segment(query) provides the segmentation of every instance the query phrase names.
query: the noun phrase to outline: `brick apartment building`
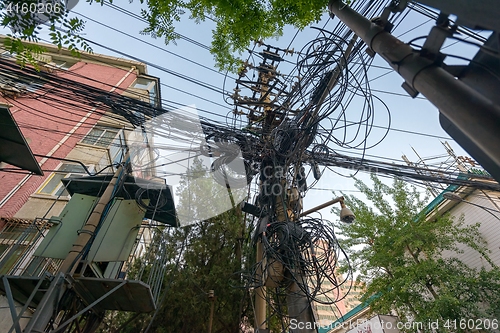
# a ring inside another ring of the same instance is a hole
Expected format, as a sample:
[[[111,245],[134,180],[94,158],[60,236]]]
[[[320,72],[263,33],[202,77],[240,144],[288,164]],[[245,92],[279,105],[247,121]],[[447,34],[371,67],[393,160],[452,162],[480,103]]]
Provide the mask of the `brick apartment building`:
[[[47,52],[39,56],[39,77],[34,71],[22,70],[15,63],[14,57],[0,48],[0,107],[9,110],[20,129],[44,174],[40,176],[0,162],[0,264],[0,274],[22,274],[11,270],[17,258],[11,258],[6,263],[5,258],[14,242],[21,234],[24,228],[36,219],[40,219],[39,225],[43,226],[45,220],[61,213],[70,198],[60,180],[70,176],[87,176],[86,167],[89,172],[113,173],[116,163],[120,163],[123,155],[127,131],[132,128],[130,122],[109,110],[104,103],[100,103],[96,90],[116,95],[126,96],[146,102],[156,107],[160,107],[159,79],[147,75],[146,64],[102,55],[83,53],[80,58],[73,57],[70,51],[49,45],[43,45]],[[93,101],[82,96],[82,92],[71,93],[79,84],[97,89],[93,92]],[[57,86],[48,80],[42,73],[48,73],[62,82],[71,82]],[[21,246],[14,257],[26,255],[26,249]]]

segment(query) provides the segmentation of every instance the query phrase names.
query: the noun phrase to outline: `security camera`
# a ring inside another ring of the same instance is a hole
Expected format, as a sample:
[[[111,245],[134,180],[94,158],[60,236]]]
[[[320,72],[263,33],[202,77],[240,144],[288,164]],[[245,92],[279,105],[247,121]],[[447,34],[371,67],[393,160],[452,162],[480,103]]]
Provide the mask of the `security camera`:
[[[347,208],[342,208],[340,214],[340,220],[345,223],[351,223],[355,220],[355,216],[352,212],[352,211]]]
[[[341,201],[341,207],[340,216],[340,220],[345,223],[351,223],[355,220],[355,216],[351,210],[346,207],[343,201]]]

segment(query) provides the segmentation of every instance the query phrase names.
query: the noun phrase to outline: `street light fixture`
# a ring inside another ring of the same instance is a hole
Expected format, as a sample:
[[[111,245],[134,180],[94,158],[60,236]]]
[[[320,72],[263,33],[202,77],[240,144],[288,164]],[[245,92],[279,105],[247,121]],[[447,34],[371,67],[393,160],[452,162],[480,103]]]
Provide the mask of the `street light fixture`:
[[[493,214],[492,210],[498,213],[500,213],[499,211],[488,208],[471,202],[464,199],[457,194],[452,192],[445,192],[444,194],[443,192],[443,197],[448,200],[453,201],[460,202],[464,202],[469,204],[480,208],[484,210],[494,217],[498,220],[500,221],[500,218],[494,214]]]

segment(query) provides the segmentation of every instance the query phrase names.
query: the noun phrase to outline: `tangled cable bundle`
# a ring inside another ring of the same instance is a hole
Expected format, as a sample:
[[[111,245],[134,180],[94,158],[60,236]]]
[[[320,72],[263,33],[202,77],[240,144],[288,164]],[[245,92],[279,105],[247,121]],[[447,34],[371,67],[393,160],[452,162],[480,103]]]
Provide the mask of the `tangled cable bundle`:
[[[334,231],[329,222],[325,220],[309,218],[294,222],[275,222],[268,225],[262,237],[262,242],[264,250],[264,260],[259,264],[263,269],[263,283],[269,286],[274,286],[277,296],[286,296],[290,291],[291,286],[294,282],[300,288],[300,292],[306,295],[309,300],[324,304],[334,304],[343,298],[339,288],[353,276],[350,267],[345,277],[340,279],[337,271],[339,260],[345,260],[348,266],[350,264],[345,253],[338,243]]]
[[[306,45],[300,53],[297,63],[297,69],[300,79],[298,82],[299,88],[298,96],[305,108],[314,107],[321,107],[321,109],[330,113],[334,111],[340,104],[347,90],[347,85],[349,74],[348,68],[344,65],[347,61],[344,51],[346,42],[337,36],[331,35],[324,35],[313,40]],[[333,90],[329,91],[328,86],[333,86]],[[318,118],[324,118],[320,114]],[[325,103],[321,103],[324,99]]]

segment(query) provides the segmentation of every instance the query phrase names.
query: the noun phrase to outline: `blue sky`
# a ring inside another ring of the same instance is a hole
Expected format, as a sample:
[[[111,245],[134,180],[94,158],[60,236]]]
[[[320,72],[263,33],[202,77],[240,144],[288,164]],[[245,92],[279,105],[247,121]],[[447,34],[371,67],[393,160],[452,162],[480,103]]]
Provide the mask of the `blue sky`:
[[[207,49],[181,39],[176,42],[165,45],[163,39],[156,39],[138,33],[145,27],[145,23],[108,6],[96,4],[90,5],[83,0],[73,10],[73,14],[87,21],[83,36],[90,40],[146,61],[207,83],[219,89],[224,88],[231,91],[234,87],[234,75],[226,76],[215,71],[213,58]],[[371,68],[368,72],[372,93],[386,103],[391,116],[391,128],[441,137],[450,137],[440,128],[437,109],[420,96],[415,99],[410,98],[401,87],[403,80],[387,66],[381,58],[376,56],[373,64],[384,68]],[[225,103],[221,94],[199,86],[149,66],[149,74],[160,77],[162,83],[175,88],[162,87],[162,98],[176,103],[180,106],[194,104],[198,109],[210,111],[221,116],[207,114],[201,111],[201,115],[220,121],[231,110],[231,106]],[[445,140],[429,136],[390,131],[387,136],[378,146],[366,151],[371,159],[391,158],[404,165],[400,155],[406,154],[410,160],[417,161],[417,156],[412,152],[411,146],[423,157],[437,156],[445,154],[444,148],[440,142]],[[329,190],[355,191],[352,179],[348,177],[352,170],[334,169],[338,174],[327,171],[317,185],[318,189],[309,191],[304,205],[306,209],[326,201],[332,197]],[[426,17],[412,13],[392,32],[396,36],[400,36],[405,41],[428,34],[432,24]],[[210,21],[196,24],[188,19],[187,13],[183,21],[177,25],[177,32],[206,46],[210,45],[213,25]],[[298,33],[292,44],[294,50],[300,50],[308,42],[317,36],[317,30],[307,28]],[[375,103],[374,124],[378,126],[387,127],[388,122],[387,112],[381,103]],[[288,46],[297,32],[293,28],[287,28],[283,37],[278,40],[270,40],[266,43],[284,47]],[[138,14],[141,6],[139,1],[129,2],[113,2],[126,10]],[[471,56],[474,49],[467,49],[460,45],[455,45],[446,49],[447,52]],[[353,115],[353,121],[361,108],[360,101],[353,101],[346,111],[346,115]],[[93,52],[109,55],[121,56],[93,44]],[[370,140],[374,142],[383,136],[384,130],[375,128]],[[448,140],[457,155],[466,155],[460,147],[451,140]],[[330,19],[325,28],[333,27],[338,21]],[[323,27],[329,18],[326,14],[324,18],[317,26]],[[368,174],[360,174],[361,179],[368,179]],[[324,216],[334,218],[324,209]],[[279,69],[285,74],[286,65]],[[185,94],[179,91],[187,91],[193,95]]]

